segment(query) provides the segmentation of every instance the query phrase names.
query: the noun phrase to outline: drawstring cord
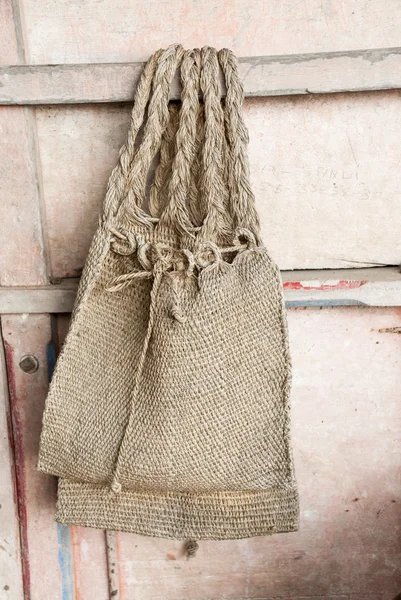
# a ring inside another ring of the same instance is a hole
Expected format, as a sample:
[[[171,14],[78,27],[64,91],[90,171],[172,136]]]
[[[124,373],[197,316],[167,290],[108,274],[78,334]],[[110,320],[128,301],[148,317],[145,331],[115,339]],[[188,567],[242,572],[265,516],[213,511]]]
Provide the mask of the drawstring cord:
[[[112,235],[113,251],[123,256],[128,256],[137,252],[137,257],[142,269],[135,269],[114,278],[107,289],[110,293],[121,291],[132,284],[135,279],[150,279],[154,277],[157,269],[167,276],[170,284],[172,299],[172,303],[170,311],[171,316],[181,323],[185,322],[186,318],[183,314],[181,307],[180,281],[185,277],[193,276],[195,267],[199,270],[213,268],[224,261],[223,256],[227,254],[239,252],[249,249],[257,250],[259,244],[252,232],[246,229],[237,228],[232,247],[220,248],[213,242],[209,241],[200,242],[195,253],[186,248],[178,250],[160,242],[154,243],[144,242],[142,238],[129,232],[120,232],[110,227]]]
[[[156,277],[156,272],[167,276],[170,285],[172,300],[170,311],[171,316],[181,323],[185,322],[186,318],[182,311],[181,305],[180,280],[182,280],[182,274],[192,277],[195,265],[193,254],[189,250],[184,250],[183,253],[186,258],[187,264],[187,268],[183,270],[171,271],[174,251],[171,247],[160,244],[156,245],[152,245],[149,243],[142,243],[138,248],[138,260],[145,270],[134,269],[129,272],[116,277],[112,281],[106,291],[113,292],[117,292],[122,290],[131,285],[135,279],[151,279]],[[157,252],[156,262],[153,264],[149,259],[147,253],[151,249]]]
[[[135,379],[131,403],[133,404],[137,396],[143,369],[148,348],[153,329],[155,318],[155,312],[156,300],[163,274],[163,272],[159,265],[156,262],[154,270],[154,279],[151,292],[150,303],[150,309],[146,335],[140,357]],[[117,464],[115,470],[111,486],[112,491],[117,494],[122,491],[122,486],[119,480],[120,476],[119,469],[119,462],[117,459]],[[126,440],[129,427],[129,423],[127,424],[118,455],[120,456]],[[139,277],[140,273],[134,273],[132,277],[133,278]]]

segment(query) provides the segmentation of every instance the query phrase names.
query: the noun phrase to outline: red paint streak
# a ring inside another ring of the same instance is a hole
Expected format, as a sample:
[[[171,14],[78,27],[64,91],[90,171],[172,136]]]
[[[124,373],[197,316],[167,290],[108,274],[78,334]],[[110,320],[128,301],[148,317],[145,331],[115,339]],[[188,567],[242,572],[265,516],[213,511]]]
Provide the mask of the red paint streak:
[[[30,570],[29,555],[28,532],[27,526],[28,522],[26,503],[26,487],[25,474],[24,453],[22,439],[22,425],[20,417],[18,405],[19,401],[18,397],[14,367],[14,352],[12,346],[4,339],[5,353],[10,399],[10,404],[12,424],[12,446],[15,456],[16,488],[20,529],[22,572],[24,595],[24,600],[31,600],[30,583]]]
[[[309,291],[318,290],[322,291],[333,290],[342,290],[355,289],[361,287],[367,283],[366,281],[345,280],[341,280],[333,285],[325,284],[314,286],[307,286],[302,284],[302,282],[285,282],[283,286],[285,290],[305,290]]]
[[[119,598],[123,598],[127,597],[127,593],[129,589],[125,585],[126,582],[121,582],[121,566],[122,562],[121,557],[121,541],[120,534],[117,530],[115,533],[116,549],[116,560],[117,564],[116,566],[118,570],[117,573],[117,577],[119,589]]]
[[[13,434],[13,430],[11,416],[8,410],[6,414],[7,430],[7,434],[9,446],[11,453],[12,457],[11,472],[12,483],[13,493],[13,498],[14,506],[17,506],[17,488],[15,470],[15,465],[14,460],[15,454]]]

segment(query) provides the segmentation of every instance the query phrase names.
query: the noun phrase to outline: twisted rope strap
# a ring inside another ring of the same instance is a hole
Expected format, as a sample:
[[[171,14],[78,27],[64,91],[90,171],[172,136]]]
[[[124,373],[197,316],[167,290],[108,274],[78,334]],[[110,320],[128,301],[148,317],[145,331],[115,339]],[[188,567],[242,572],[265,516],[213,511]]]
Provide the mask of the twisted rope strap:
[[[126,183],[127,194],[123,200],[121,206],[125,215],[145,227],[149,227],[158,220],[145,212],[142,208],[145,202],[146,177],[153,159],[159,151],[163,133],[167,126],[169,119],[168,103],[171,83],[176,70],[180,64],[184,53],[182,46],[178,45],[173,45],[160,55],[154,77],[152,95],[149,105],[147,119],[144,128],[143,139],[133,159]]]
[[[156,168],[154,181],[150,187],[149,210],[151,217],[158,218],[168,204],[168,189],[172,174],[172,166],[175,154],[177,149],[176,144],[176,138],[179,124],[180,108],[176,103],[171,103],[168,108],[169,112],[169,120],[161,139],[159,163]]]
[[[146,108],[149,101],[153,79],[160,56],[163,54],[163,50],[158,50],[147,62],[138,83],[135,94],[135,102],[132,110],[129,131],[127,141],[120,150],[118,162],[109,179],[104,205],[104,214],[105,220],[110,221],[115,216],[125,192],[129,172],[135,151],[135,144],[139,130],[143,122]]]
[[[184,53],[181,68],[182,92],[182,104],[180,114],[180,121],[176,139],[177,150],[172,166],[172,174],[169,186],[169,202],[160,218],[159,227],[166,227],[184,236],[192,236],[193,225],[189,216],[187,200],[191,179],[191,167],[195,160],[197,120],[199,105],[197,81],[199,81],[199,61],[196,56],[199,51],[191,50]]]
[[[227,188],[224,184],[224,166],[226,158],[223,154],[224,116],[221,104],[221,92],[219,82],[219,68],[216,49],[204,46],[201,51],[201,64],[200,87],[203,94],[204,106],[204,135],[202,161],[202,173],[200,183],[200,189],[205,209],[205,217],[199,233],[199,238],[204,240],[221,241],[225,244],[232,235],[233,230],[231,216],[227,208]]]
[[[255,198],[251,188],[249,177],[249,164],[247,150],[249,135],[244,121],[242,108],[244,97],[243,86],[238,73],[238,62],[234,54],[229,49],[222,49],[218,54],[218,59],[224,75],[227,89],[225,104],[224,116],[226,137],[228,142],[229,157],[228,164],[228,182],[230,197],[230,210],[233,214],[234,226],[247,228],[257,236],[259,232],[259,219],[256,209]]]

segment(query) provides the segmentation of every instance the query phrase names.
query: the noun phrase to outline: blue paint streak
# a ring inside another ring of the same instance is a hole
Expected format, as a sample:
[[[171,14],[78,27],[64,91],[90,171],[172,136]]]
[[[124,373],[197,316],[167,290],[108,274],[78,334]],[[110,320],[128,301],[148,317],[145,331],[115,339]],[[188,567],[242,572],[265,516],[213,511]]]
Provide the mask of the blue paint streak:
[[[320,299],[318,300],[304,300],[286,301],[285,304],[287,308],[294,307],[322,307],[345,306],[366,306],[366,304],[360,301],[349,299],[338,300],[334,299],[328,300]]]
[[[58,551],[58,560],[61,572],[62,596],[62,600],[74,600],[75,596],[73,573],[73,566],[71,556],[71,546],[70,527],[59,523],[57,523],[57,534],[59,546]],[[50,383],[53,374],[56,362],[56,348],[54,343],[52,340],[48,345],[46,351],[48,370],[48,379]]]
[[[51,381],[55,366],[56,362],[56,350],[55,345],[53,341],[51,341],[48,345],[46,351],[48,370],[48,379],[49,383]]]
[[[70,530],[69,526],[63,525],[57,522],[57,532],[59,545],[58,556],[58,560],[60,567],[62,578],[62,600],[74,600],[75,594],[74,594],[73,571],[73,564],[72,566],[70,547],[71,549]]]

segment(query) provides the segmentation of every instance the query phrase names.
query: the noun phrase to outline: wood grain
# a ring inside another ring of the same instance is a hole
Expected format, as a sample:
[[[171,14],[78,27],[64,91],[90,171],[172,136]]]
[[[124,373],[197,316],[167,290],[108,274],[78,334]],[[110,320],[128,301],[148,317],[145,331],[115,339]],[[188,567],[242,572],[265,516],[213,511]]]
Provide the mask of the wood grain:
[[[27,107],[0,107],[0,137],[2,141],[0,148],[0,218],[3,233],[0,243],[0,285],[39,285],[47,282],[41,219],[40,190],[40,174],[36,142],[36,127],[33,110]],[[0,54],[0,63],[10,63],[21,64],[25,63],[25,56],[20,16],[17,4],[12,0],[6,0],[0,3],[0,16],[2,39]]]
[[[270,96],[316,94],[350,91],[366,91],[401,88],[401,47],[383,49],[276,56],[256,56],[240,59],[240,73],[246,96]],[[5,105],[102,103],[132,101],[143,63],[127,64],[100,64],[13,66],[0,68],[0,103]],[[179,99],[182,90],[178,71],[171,86],[171,99]],[[224,97],[225,88],[221,74],[221,89]]]
[[[203,1],[173,0],[166,2],[140,2],[136,0],[103,0],[99,2],[83,2],[79,0],[20,0],[25,17],[30,64],[51,64],[101,62],[132,62],[146,60],[151,53],[174,42],[180,42],[186,47],[191,48],[211,44],[218,48],[229,47],[239,56],[277,55],[355,50],[362,48],[384,48],[400,45],[400,27],[401,19],[398,0],[354,0],[347,2],[312,0],[281,0],[277,2],[251,2],[244,0]]]
[[[3,230],[6,234],[0,238],[0,281],[2,285],[39,285],[47,282],[42,236],[40,210],[35,166],[32,160],[32,141],[31,116],[27,111],[32,110],[18,107],[0,107],[0,135],[2,142],[0,149],[0,176],[2,183],[0,190],[0,218]]]
[[[48,382],[47,362],[46,351],[51,337],[50,328],[50,318],[44,315],[24,316],[12,316],[5,315],[2,319],[2,330],[5,346],[9,383],[17,478],[18,506],[21,531],[23,570],[24,576],[24,598],[36,600],[40,598],[44,578],[45,587],[54,591],[54,596],[57,600],[57,589],[61,589],[61,577],[58,561],[58,542],[56,525],[53,520],[53,510],[56,488],[56,479],[36,472],[36,467],[41,419]],[[20,359],[27,354],[32,354],[38,359],[39,369],[33,374],[24,373],[19,366]],[[45,577],[42,564],[46,564]]]
[[[0,335],[0,474],[1,478],[0,497],[0,600],[21,600],[23,593],[21,561],[21,553],[18,516],[17,493],[15,474],[14,451],[14,444],[10,410],[6,364],[2,337]]]

